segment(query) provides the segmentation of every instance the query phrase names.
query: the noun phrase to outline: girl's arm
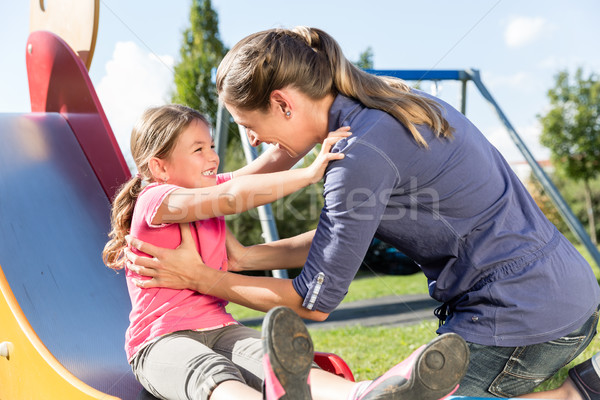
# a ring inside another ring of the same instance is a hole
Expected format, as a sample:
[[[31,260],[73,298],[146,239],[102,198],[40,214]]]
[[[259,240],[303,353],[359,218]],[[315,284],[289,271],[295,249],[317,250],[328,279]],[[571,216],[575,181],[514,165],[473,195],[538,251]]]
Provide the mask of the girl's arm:
[[[241,244],[228,229],[226,244],[229,264],[227,270],[232,271],[269,270],[276,269],[302,267],[306,261],[315,230],[310,231],[293,237],[256,245],[246,247]]]
[[[232,172],[233,177],[239,177],[244,175],[268,173],[288,170],[299,162],[305,154],[302,154],[295,157],[290,156],[286,151],[276,146],[272,146],[250,163]]]
[[[127,236],[128,244],[153,257],[138,256],[127,248],[125,252],[127,259],[127,268],[143,276],[152,278],[147,280],[132,279],[136,285],[143,288],[164,287],[175,289],[188,289],[207,294],[254,309],[265,312],[274,307],[282,305],[291,308],[303,318],[321,321],[325,320],[330,314],[318,311],[310,311],[302,306],[302,299],[293,288],[292,280],[266,277],[251,276],[212,269],[204,264],[197,251],[190,231],[189,224],[181,224],[182,244],[176,249],[161,248]]]
[[[344,153],[330,153],[332,146],[341,139],[350,135],[347,131],[337,132],[332,132],[325,140],[319,155],[309,167],[266,174],[248,175],[233,179],[222,184],[209,187],[188,189],[184,188],[177,189],[166,196],[155,214],[152,223],[158,225],[165,223],[179,223],[190,222],[219,216],[235,214],[272,202],[320,180],[324,174],[327,164],[332,160],[338,160],[344,157]]]

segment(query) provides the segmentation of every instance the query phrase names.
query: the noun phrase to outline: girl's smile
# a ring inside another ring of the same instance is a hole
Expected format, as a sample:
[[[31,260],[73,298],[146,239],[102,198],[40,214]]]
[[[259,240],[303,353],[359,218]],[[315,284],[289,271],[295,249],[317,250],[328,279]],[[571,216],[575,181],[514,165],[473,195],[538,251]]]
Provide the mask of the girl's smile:
[[[167,183],[188,188],[193,188],[211,186],[216,185],[216,177],[219,164],[219,157],[215,150],[208,126],[204,122],[197,120],[193,120],[189,125],[180,135],[172,152],[166,160],[163,160],[163,167],[166,174]]]

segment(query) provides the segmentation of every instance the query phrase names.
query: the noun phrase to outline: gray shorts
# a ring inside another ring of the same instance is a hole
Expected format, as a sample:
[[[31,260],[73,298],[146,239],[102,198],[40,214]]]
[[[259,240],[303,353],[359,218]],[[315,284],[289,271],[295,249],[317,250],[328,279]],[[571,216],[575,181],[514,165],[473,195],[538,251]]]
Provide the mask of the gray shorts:
[[[181,331],[166,335],[141,349],[134,357],[131,362],[132,369],[139,382],[151,393],[158,398],[173,399],[208,399],[217,385],[228,380],[237,380],[261,391],[263,379],[262,357],[263,353],[259,331],[240,325],[233,325],[209,331]]]

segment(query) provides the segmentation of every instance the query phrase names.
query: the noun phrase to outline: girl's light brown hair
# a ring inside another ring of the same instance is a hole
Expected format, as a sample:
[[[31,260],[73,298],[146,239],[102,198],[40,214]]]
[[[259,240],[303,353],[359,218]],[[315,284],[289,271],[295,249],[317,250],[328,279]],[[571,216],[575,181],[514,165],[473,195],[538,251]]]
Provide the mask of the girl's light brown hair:
[[[150,182],[155,181],[148,166],[149,160],[154,157],[161,159],[167,159],[174,148],[179,136],[189,125],[193,120],[199,120],[209,126],[207,119],[198,111],[182,105],[172,104],[147,109],[140,118],[132,130],[130,147],[133,158],[139,173],[122,185],[112,204],[110,238],[105,247],[102,254],[104,263],[110,268],[123,269],[123,251],[126,246],[125,236],[129,234],[135,203],[142,189],[143,180]]]
[[[326,95],[339,93],[358,100],[367,107],[382,110],[392,115],[409,130],[418,144],[424,147],[429,147],[415,125],[427,125],[440,137],[451,137],[453,130],[442,114],[442,110],[437,102],[413,92],[405,82],[397,78],[374,76],[363,71],[347,60],[343,54],[339,45],[330,35],[319,29],[300,26],[293,29],[273,29],[252,34],[239,42],[230,50],[221,63],[217,72],[216,83],[220,98],[227,103],[244,110],[266,110],[269,105],[269,97],[272,91],[288,87],[296,88],[314,100],[323,99]]]

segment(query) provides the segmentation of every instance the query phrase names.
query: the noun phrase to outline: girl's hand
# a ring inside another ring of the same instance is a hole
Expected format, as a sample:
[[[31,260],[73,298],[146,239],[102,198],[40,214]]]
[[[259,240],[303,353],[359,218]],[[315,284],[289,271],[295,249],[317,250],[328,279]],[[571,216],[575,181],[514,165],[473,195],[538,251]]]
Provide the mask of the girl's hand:
[[[330,133],[324,141],[322,145],[320,153],[310,166],[306,168],[310,173],[311,178],[311,183],[315,183],[321,180],[325,172],[325,170],[329,162],[333,160],[339,160],[344,158],[345,154],[340,152],[338,153],[331,153],[330,151],[334,144],[335,144],[342,139],[349,137],[352,133],[349,131],[350,127],[340,127],[335,131]]]
[[[195,246],[188,223],[180,224],[182,239],[180,246],[175,249],[161,248],[131,237],[126,237],[129,245],[153,257],[138,256],[127,248],[125,250],[127,268],[140,275],[151,278],[144,280],[134,278],[133,281],[138,287],[145,288],[164,287],[174,289],[187,289],[196,290],[196,284],[202,277],[202,270],[209,267],[204,264]]]

